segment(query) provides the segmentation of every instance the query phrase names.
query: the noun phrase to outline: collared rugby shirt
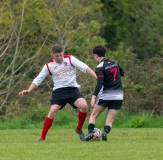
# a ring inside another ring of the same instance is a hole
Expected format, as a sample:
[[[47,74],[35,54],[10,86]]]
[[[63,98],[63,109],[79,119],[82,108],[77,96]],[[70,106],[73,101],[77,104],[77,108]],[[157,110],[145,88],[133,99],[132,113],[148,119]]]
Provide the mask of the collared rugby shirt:
[[[122,69],[118,64],[117,62],[113,60],[107,59],[104,58],[99,64],[96,68],[95,72],[97,76],[97,84],[94,93],[95,96],[99,95],[98,96],[99,99],[108,100],[123,100],[123,91],[122,87],[121,76],[124,76],[124,73]]]
[[[81,71],[85,73],[86,73],[86,69],[89,67],[87,65],[76,58],[74,56],[70,55],[64,55],[63,61],[62,63],[58,63],[53,60],[52,60],[46,64],[45,64],[43,68],[39,74],[33,81],[33,83],[37,85],[37,86],[41,84],[44,79],[45,79],[47,75],[51,75],[53,80],[54,84],[53,90],[60,88],[69,87],[78,87],[79,89],[80,85],[76,82],[76,68],[77,68]]]

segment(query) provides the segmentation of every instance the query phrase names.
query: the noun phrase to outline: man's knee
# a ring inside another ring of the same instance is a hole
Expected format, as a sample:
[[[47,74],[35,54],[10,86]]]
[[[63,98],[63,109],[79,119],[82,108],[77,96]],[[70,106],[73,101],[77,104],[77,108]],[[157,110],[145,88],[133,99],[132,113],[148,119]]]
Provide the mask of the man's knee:
[[[51,106],[50,110],[48,114],[48,117],[53,119],[57,113],[60,107],[61,106]]]
[[[88,110],[88,105],[85,103],[83,103],[80,107],[79,109],[84,112],[87,112]]]
[[[77,107],[79,107],[77,108],[83,112],[87,112],[88,110],[88,106],[86,101],[84,100],[86,99],[81,98],[83,99],[79,99],[73,104]]]

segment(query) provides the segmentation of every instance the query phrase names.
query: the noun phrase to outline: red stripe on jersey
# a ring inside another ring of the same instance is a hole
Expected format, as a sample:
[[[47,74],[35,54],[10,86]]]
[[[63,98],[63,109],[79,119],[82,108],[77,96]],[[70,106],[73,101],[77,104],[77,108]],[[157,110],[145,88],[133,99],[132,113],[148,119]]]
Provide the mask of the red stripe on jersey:
[[[51,63],[55,61],[53,59],[51,60],[47,63],[46,62],[46,66],[49,72],[49,75],[52,75],[52,73],[51,73],[49,68],[48,63]]]
[[[72,62],[71,61],[71,55],[64,55],[64,58],[69,58],[69,61],[71,65],[72,66],[74,67],[76,66],[73,66]]]
[[[104,78],[104,75],[100,74],[98,75],[97,76],[97,77],[101,77]]]
[[[51,59],[48,63],[54,62],[54,59]]]

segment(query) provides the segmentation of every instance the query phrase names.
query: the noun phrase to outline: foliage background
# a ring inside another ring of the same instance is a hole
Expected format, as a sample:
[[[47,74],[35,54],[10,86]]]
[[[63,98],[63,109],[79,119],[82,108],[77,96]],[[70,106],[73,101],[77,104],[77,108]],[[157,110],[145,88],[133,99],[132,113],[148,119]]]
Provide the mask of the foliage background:
[[[53,85],[51,77],[47,77],[41,85],[32,93],[28,97],[19,98],[18,93],[23,89],[27,89],[33,80],[40,71],[44,64],[50,60],[51,46],[57,43],[63,46],[66,54],[70,53],[89,65],[93,70],[96,65],[92,57],[92,49],[96,44],[101,44],[107,46],[107,58],[116,59],[125,71],[125,77],[122,79],[125,96],[123,106],[124,110],[131,114],[146,111],[153,116],[163,116],[163,62],[163,44],[162,36],[163,38],[162,17],[163,13],[162,6],[163,0],[157,1],[151,0],[147,1],[113,0],[65,0],[57,1],[49,0],[45,1],[29,0],[21,0],[17,1],[7,0],[0,1],[0,116],[2,120],[12,119],[24,113],[33,112],[33,108],[39,109],[47,107],[50,103],[51,93]],[[81,90],[89,104],[96,81],[86,74],[77,71],[78,77],[77,81],[81,86]],[[71,108],[69,110],[73,112]]]

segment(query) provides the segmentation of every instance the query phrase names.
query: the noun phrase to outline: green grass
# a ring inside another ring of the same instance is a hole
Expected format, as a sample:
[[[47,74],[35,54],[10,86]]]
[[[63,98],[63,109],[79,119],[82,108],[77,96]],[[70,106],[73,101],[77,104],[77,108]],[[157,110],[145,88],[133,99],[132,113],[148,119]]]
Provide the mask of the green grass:
[[[119,111],[118,115],[117,116],[114,121],[113,126],[115,128],[163,128],[163,116],[157,117],[155,116],[151,116],[151,115],[147,113],[141,112],[137,114],[130,114],[130,116],[127,112],[123,111]],[[27,114],[23,114],[19,116],[12,119],[3,120],[0,116],[0,130],[9,129],[41,129],[43,124],[44,119],[46,116],[48,112],[49,108],[45,110],[36,110],[32,111]],[[72,111],[66,110],[61,110],[57,115],[54,122],[55,128],[63,128],[70,129],[74,128],[77,124],[78,119],[77,116],[77,111],[71,110]],[[97,128],[103,128],[107,114],[107,110],[104,111],[106,112],[101,113],[101,115],[97,118],[96,125]],[[85,129],[87,129],[88,123],[89,115],[88,115],[83,127]]]
[[[45,142],[38,141],[42,129],[21,129],[0,130],[0,160],[84,160],[96,160],[100,159],[113,160],[158,160],[162,159],[163,155],[162,149],[163,149],[162,137],[163,129],[159,128],[113,128],[108,137],[108,141],[106,142],[101,141],[97,142],[84,142],[80,141],[78,135],[74,131],[74,129],[57,129],[53,126],[49,131]],[[83,132],[87,133],[86,128]]]

